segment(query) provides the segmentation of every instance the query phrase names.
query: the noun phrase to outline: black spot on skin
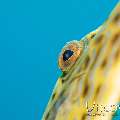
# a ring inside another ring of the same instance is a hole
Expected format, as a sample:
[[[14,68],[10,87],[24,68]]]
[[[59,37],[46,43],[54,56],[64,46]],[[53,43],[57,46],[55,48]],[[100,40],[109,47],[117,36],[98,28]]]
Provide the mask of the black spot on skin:
[[[62,84],[66,83],[64,82],[68,80],[64,79],[65,75],[66,77],[67,72],[63,72],[61,76],[61,80]]]
[[[64,95],[64,94],[66,90],[67,89],[63,89],[60,94],[59,97],[65,96]]]
[[[87,95],[89,88],[88,84],[86,84],[84,89],[83,92],[83,97],[85,97]]]
[[[95,54],[94,61],[93,61],[91,66],[90,67],[91,71],[93,69],[97,61],[98,58],[99,60],[99,55],[101,51],[101,45],[99,48],[95,49],[96,53]]]
[[[119,13],[114,17],[113,22],[116,22],[114,23],[118,22],[119,18],[120,20],[120,13]]]
[[[96,34],[92,34],[91,37],[92,40],[94,38]]]
[[[101,86],[98,86],[96,90],[96,95],[95,96],[98,94],[101,88]]]
[[[63,85],[65,81],[65,80],[63,78],[61,81]]]
[[[95,52],[96,50],[94,61],[91,66],[91,70],[93,68],[96,63],[101,51],[101,49],[103,46],[102,45],[102,41],[104,37],[104,35],[100,35],[96,40],[95,38],[95,45],[96,47]]]
[[[49,117],[50,114],[49,111],[45,117],[45,120],[47,120]]]
[[[88,55],[86,59],[85,60],[85,64],[84,62],[85,66],[84,64],[85,69],[84,67],[85,70],[88,66],[90,61],[90,57]]]
[[[105,58],[102,62],[101,67],[104,68],[105,67],[107,63],[106,59]]]
[[[53,93],[52,98],[52,100],[54,100],[56,93]]]
[[[119,39],[120,41],[120,33],[117,33],[112,40],[112,45],[111,43],[112,47]],[[117,52],[116,50],[115,57],[116,60],[119,56],[120,54],[120,48]]]
[[[120,55],[120,48],[115,54],[115,59],[119,59],[118,58]]]
[[[102,33],[100,36],[99,35],[95,41],[95,44],[97,44],[101,43],[104,37],[104,35]]]
[[[85,120],[86,119],[86,115],[85,112],[82,116],[82,119],[80,120]]]
[[[112,44],[113,46],[118,39],[119,41],[120,33],[117,33],[112,40]]]
[[[58,110],[61,105],[65,100],[65,99],[68,97],[64,95],[66,90],[64,88],[58,97],[59,98],[55,101],[54,102],[51,108],[47,114],[46,113],[45,120],[55,120]]]
[[[57,111],[55,107],[51,108],[51,109],[47,114],[45,118],[45,120],[55,120],[57,113]]]
[[[67,80],[68,79],[63,79],[61,81],[63,85]]]

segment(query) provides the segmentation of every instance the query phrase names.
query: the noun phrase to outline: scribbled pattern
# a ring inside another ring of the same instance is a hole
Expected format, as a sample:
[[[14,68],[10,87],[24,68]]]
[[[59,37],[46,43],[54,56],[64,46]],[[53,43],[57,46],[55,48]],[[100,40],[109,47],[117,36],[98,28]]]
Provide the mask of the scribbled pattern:
[[[103,25],[95,31],[87,35],[83,38],[81,39],[86,45],[86,40],[88,43],[88,47],[85,47],[85,48],[74,65],[73,66],[67,73],[63,73],[61,77],[58,80],[47,107],[43,116],[42,120],[97,120],[111,120],[116,113],[115,112],[116,107],[114,106],[119,103],[120,99],[120,44],[120,4],[119,2],[109,17]],[[117,109],[120,107],[118,104]]]

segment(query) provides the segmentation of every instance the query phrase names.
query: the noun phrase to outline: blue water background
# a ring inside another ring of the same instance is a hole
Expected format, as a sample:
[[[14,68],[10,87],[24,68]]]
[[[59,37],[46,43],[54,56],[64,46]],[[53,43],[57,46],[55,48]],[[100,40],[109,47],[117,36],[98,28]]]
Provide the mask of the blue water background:
[[[93,30],[97,27],[104,22],[105,18],[106,19],[118,0],[1,0],[0,3],[0,120],[40,120],[53,88],[56,81],[58,77],[61,73],[57,65],[57,61],[58,55],[61,49],[67,41],[74,39],[79,39],[89,32]]]

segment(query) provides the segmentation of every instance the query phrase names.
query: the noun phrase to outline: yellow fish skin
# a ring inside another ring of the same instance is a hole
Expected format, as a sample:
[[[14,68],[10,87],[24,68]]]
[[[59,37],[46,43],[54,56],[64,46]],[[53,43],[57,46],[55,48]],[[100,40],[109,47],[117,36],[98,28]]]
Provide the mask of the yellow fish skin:
[[[94,31],[90,33],[84,37],[79,41],[74,41],[70,42],[63,48],[58,61],[59,66],[63,73],[58,79],[46,109],[43,116],[42,120],[99,120],[111,120],[116,110],[120,108],[117,104],[120,102],[120,86],[119,88],[120,82],[120,1],[118,3],[113,11],[104,24]]]

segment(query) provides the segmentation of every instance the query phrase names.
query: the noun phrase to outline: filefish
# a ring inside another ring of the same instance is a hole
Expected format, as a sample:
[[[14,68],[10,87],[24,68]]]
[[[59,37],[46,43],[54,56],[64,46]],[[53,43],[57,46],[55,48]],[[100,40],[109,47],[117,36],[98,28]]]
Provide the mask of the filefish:
[[[62,75],[58,79],[49,101],[44,113],[42,120],[111,120],[115,118],[115,116],[119,117],[118,119],[120,120],[120,114],[116,115],[120,109],[120,52],[120,1],[118,3],[111,13],[106,21],[102,25],[79,40],[74,40],[67,43],[62,49],[58,59],[58,63],[59,67],[62,71]]]

